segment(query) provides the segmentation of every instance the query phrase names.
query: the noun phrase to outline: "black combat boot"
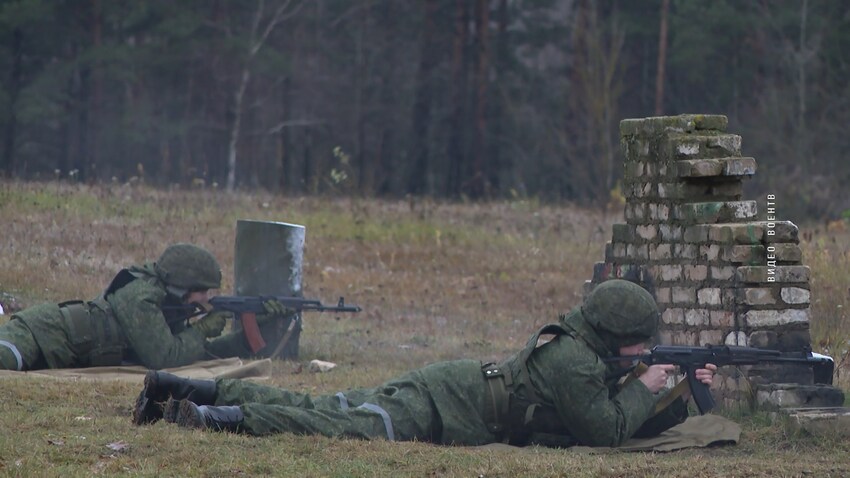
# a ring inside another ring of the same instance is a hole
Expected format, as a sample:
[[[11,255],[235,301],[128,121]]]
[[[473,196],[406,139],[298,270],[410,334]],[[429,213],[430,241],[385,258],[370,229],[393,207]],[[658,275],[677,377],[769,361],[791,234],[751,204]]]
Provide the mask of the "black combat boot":
[[[162,404],[171,397],[178,399],[190,399],[200,404],[214,404],[216,389],[216,384],[214,380],[203,380],[182,378],[166,372],[149,370],[145,376],[144,387],[136,401],[133,413],[133,424],[140,425],[155,422],[163,417]]]
[[[163,418],[166,422],[171,423],[176,423],[177,417],[179,412],[181,400],[172,398],[169,398],[163,408]]]
[[[181,400],[175,423],[182,427],[202,429],[208,429],[216,431],[226,431],[235,432],[239,431],[242,427],[244,416],[239,406],[219,406],[199,405],[189,400]]]

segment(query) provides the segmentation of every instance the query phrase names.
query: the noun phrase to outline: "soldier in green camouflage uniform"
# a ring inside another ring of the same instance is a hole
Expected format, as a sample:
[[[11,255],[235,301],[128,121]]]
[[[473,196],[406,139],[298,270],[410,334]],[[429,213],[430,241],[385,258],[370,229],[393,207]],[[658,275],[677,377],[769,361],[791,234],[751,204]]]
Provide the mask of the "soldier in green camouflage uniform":
[[[687,418],[686,395],[656,414],[655,409],[672,365],[653,365],[641,376],[622,385],[617,384],[629,364],[615,359],[639,351],[656,332],[659,312],[652,296],[638,285],[614,279],[598,286],[579,307],[534,334],[523,350],[498,364],[484,364],[469,359],[432,364],[374,388],[353,390],[317,397],[237,380],[189,380],[150,370],[141,396],[167,402],[164,416],[182,426],[243,432],[259,436],[284,432],[300,434],[319,434],[335,437],[384,438],[391,440],[423,440],[442,444],[477,445],[498,442],[517,444],[616,446],[633,436],[653,436]],[[710,386],[715,366],[709,365],[697,372],[698,379]],[[540,335],[556,336],[544,345],[537,346]]]
[[[188,364],[204,358],[211,346],[220,354],[237,355],[246,348],[241,337],[220,337],[229,347],[215,346],[206,339],[219,336],[224,328],[228,313],[211,312],[188,327],[185,310],[179,310],[180,305],[196,302],[203,304],[208,301],[208,289],[220,288],[221,278],[220,265],[206,249],[190,244],[175,244],[167,248],[156,262],[120,270],[102,295],[89,302],[78,301],[34,306],[12,315],[9,321],[0,326],[0,369],[25,370],[119,365],[123,363],[138,363],[150,368],[165,368]]]

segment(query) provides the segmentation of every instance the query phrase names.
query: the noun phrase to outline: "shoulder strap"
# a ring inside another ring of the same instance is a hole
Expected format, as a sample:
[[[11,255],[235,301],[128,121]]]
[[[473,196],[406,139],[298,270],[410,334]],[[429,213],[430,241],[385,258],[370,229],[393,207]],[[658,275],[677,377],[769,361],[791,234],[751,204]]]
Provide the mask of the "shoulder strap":
[[[101,296],[105,297],[113,293],[117,290],[125,286],[140,276],[125,268],[118,272],[109,285],[105,290]]]
[[[540,399],[530,381],[530,376],[527,364],[531,354],[537,347],[538,342],[541,335],[569,335],[571,332],[560,323],[550,323],[540,328],[536,333],[531,336],[523,350],[518,354],[517,359],[519,367],[519,377],[516,377],[516,381],[524,384],[528,400],[533,403],[539,403]]]

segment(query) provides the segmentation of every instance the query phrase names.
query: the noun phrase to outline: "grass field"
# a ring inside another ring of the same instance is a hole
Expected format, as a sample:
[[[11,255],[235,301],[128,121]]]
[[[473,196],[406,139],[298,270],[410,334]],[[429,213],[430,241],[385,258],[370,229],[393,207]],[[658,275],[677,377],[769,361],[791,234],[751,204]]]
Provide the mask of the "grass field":
[[[437,360],[463,358],[496,360],[519,348],[534,330],[580,302],[582,281],[590,277],[593,263],[601,259],[614,222],[621,221],[621,211],[610,213],[524,201],[452,205],[424,200],[396,201],[288,198],[263,194],[227,194],[213,190],[165,191],[126,185],[91,187],[54,183],[0,183],[0,302],[26,306],[45,300],[55,301],[96,296],[120,267],[156,258],[167,243],[196,242],[210,249],[224,265],[223,292],[232,292],[233,249],[236,219],[276,220],[306,225],[304,295],[330,301],[341,295],[365,309],[356,316],[307,315],[301,341],[301,360],[322,359],[340,364],[330,373],[311,374],[290,362],[276,362],[272,383],[313,394],[377,384],[402,372]],[[585,454],[543,449],[504,451],[443,447],[417,443],[369,442],[283,435],[267,438],[185,431],[164,423],[138,428],[130,424],[131,405],[140,387],[116,383],[83,383],[19,378],[0,380],[0,474],[11,476],[80,476],[120,474],[162,476],[686,476],[850,476],[850,443],[839,438],[798,435],[770,421],[764,413],[740,416],[727,410],[745,429],[738,446],[658,454]],[[811,325],[814,347],[841,360],[837,382],[848,390],[850,322],[850,235],[839,227],[802,224],[804,262],[812,267],[813,317]],[[106,446],[120,442],[119,452]]]

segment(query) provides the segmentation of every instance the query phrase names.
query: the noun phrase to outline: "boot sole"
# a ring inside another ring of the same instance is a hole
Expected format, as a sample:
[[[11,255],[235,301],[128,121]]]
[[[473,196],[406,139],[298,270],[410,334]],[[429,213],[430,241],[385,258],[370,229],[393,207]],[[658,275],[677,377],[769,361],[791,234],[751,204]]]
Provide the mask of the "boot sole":
[[[206,429],[207,427],[203,415],[200,413],[195,404],[188,400],[181,400],[179,403],[179,410],[177,414],[176,421],[177,425],[182,427],[200,429]]]
[[[180,400],[176,400],[170,397],[168,401],[167,401],[163,410],[163,418],[166,422],[171,423],[176,423],[177,419],[180,409]]]
[[[157,387],[156,371],[148,371],[145,376],[143,389],[140,393],[136,400],[133,412],[132,421],[134,425],[141,425],[153,423],[164,417],[161,407],[154,399],[155,391]]]

